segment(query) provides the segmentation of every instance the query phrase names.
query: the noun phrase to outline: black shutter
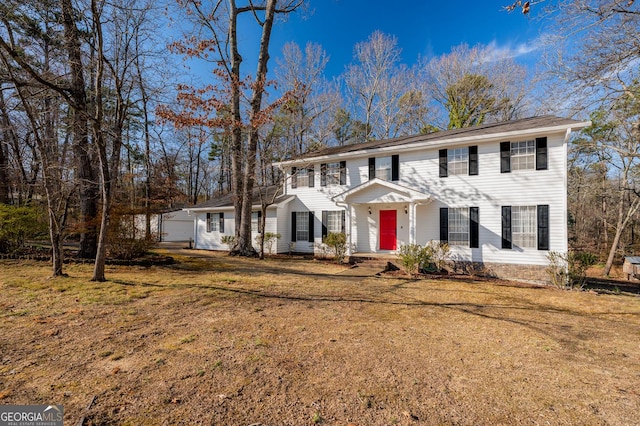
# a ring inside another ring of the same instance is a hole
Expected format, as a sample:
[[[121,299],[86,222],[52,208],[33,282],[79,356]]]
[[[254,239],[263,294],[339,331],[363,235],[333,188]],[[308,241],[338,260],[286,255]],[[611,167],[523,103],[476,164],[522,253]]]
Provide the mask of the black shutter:
[[[323,242],[328,233],[327,227],[328,219],[328,211],[324,211],[323,209],[322,214],[322,238]]]
[[[547,137],[542,137],[540,138],[536,138],[536,170],[547,170],[548,167],[547,162]]]
[[[327,167],[326,163],[322,163],[320,166],[321,176],[321,186],[326,186],[326,175]]]
[[[310,187],[314,187],[315,183],[315,166],[311,166],[313,167],[308,168],[308,186]]]
[[[443,242],[448,242],[448,208],[440,208],[440,241]]]
[[[308,242],[314,242],[314,213],[310,211],[308,214],[309,218],[309,227]]]
[[[219,214],[219,231],[220,233],[224,233],[224,213],[222,212],[220,213]]]
[[[512,247],[511,209],[511,206],[502,206],[502,249],[511,249]]]
[[[510,163],[511,143],[509,142],[501,142],[500,145],[501,172],[502,173],[510,173]]]
[[[448,162],[447,153],[447,149],[442,149],[440,150],[439,151],[439,176],[442,177],[447,177],[448,175],[448,167],[447,160]]]
[[[211,232],[211,213],[206,213],[206,232]]]
[[[375,178],[375,157],[371,157],[368,159],[369,169],[369,180],[371,180]]]
[[[400,167],[399,159],[399,155],[395,154],[397,155],[392,155],[392,159],[391,180],[394,181],[398,181],[399,179],[399,165]]]
[[[341,232],[344,233],[345,233],[345,222],[346,212],[343,210],[341,213]]]
[[[549,205],[537,205],[537,216],[538,238],[538,250],[549,250]]]
[[[296,167],[292,167],[291,172],[292,176],[291,177],[291,187],[293,188],[297,188],[297,169]]]
[[[478,175],[478,147],[476,146],[469,146],[468,150],[469,160],[468,158],[469,164],[469,175]]]
[[[297,239],[297,232],[296,219],[296,212],[291,212],[291,241],[296,243]]]
[[[470,248],[479,248],[479,207],[470,207],[469,211],[470,221]]]
[[[341,161],[340,164],[340,185],[346,185],[346,161]]]

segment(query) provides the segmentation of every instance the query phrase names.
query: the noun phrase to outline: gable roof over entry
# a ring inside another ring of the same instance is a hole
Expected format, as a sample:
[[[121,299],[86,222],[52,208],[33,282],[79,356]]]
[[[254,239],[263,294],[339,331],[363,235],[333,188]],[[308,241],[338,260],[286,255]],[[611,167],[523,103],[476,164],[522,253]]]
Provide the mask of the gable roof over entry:
[[[429,195],[398,184],[377,178],[375,178],[362,184],[352,188],[332,198],[336,203],[358,204],[395,203],[426,203],[432,201]]]

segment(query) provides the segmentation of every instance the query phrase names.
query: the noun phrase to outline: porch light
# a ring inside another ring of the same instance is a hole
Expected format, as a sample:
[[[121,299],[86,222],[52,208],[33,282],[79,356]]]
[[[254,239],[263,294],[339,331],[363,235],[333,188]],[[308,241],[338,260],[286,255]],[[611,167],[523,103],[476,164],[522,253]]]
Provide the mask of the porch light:
[[[368,207],[368,212],[370,216],[372,213],[371,207]]]
[[[407,214],[408,214],[408,208],[405,204],[404,209],[404,213]]]

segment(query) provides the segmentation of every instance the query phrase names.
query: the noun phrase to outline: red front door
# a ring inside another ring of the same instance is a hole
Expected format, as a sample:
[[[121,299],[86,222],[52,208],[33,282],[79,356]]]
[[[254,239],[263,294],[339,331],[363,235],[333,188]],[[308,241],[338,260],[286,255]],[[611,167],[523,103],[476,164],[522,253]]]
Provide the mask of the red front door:
[[[380,250],[395,250],[397,242],[396,227],[397,223],[396,210],[380,210],[380,227],[379,225],[380,232]]]

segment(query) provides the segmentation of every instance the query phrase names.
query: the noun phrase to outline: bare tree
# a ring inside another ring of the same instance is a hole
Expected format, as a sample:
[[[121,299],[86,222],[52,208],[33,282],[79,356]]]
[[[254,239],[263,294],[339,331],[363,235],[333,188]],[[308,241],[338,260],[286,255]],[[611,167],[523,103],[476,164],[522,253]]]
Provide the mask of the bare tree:
[[[259,130],[269,119],[275,105],[265,107],[263,103],[266,87],[271,35],[276,16],[289,14],[301,6],[304,0],[268,0],[260,2],[250,2],[240,7],[235,0],[214,2],[208,11],[201,2],[193,0],[181,0],[177,3],[184,8],[198,35],[172,44],[174,50],[185,55],[210,61],[215,64],[215,73],[220,80],[217,87],[211,86],[205,91],[183,86],[182,100],[189,101],[184,103],[185,110],[178,112],[165,108],[159,112],[179,126],[199,124],[215,128],[231,127],[232,170],[236,239],[231,255],[256,256],[251,239],[251,206],[256,170]],[[246,15],[252,16],[261,29],[256,72],[251,78],[241,71],[243,58],[240,52],[239,32],[240,18]],[[227,108],[231,114],[217,117],[211,113]],[[242,139],[245,133],[248,140]]]
[[[489,49],[481,46],[469,48],[466,44],[452,48],[451,53],[435,58],[423,65],[423,78],[430,86],[430,93],[439,109],[439,122],[433,123],[442,128],[462,127],[489,122],[504,121],[520,117],[527,107],[528,82],[525,69],[517,64],[510,57],[495,57]]]

